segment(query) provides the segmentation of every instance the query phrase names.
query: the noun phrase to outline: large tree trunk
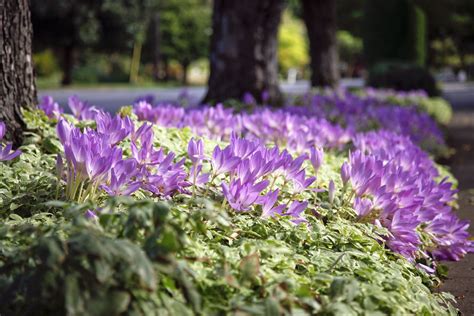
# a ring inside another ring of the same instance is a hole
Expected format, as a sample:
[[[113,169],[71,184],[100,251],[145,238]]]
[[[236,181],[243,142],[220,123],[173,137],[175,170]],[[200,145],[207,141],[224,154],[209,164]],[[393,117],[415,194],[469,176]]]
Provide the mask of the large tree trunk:
[[[311,71],[311,86],[336,86],[339,78],[338,67],[338,58],[336,36],[336,0],[302,0],[303,17],[307,28],[310,45]]]
[[[267,90],[272,105],[282,100],[278,82],[277,37],[279,23],[284,6],[284,0],[241,0],[237,1],[221,0],[214,0],[212,23],[213,31],[211,39],[210,66],[210,75],[208,85],[208,91],[204,101],[223,101],[227,99],[240,99],[246,92],[250,92],[257,100],[261,101],[262,93]]]
[[[31,44],[32,40],[32,27],[30,13],[28,5],[28,0],[0,0],[0,121],[4,121],[7,126],[7,133],[6,138],[13,141],[15,145],[21,144],[24,123],[22,119],[21,108],[34,106],[37,102],[33,68]]]

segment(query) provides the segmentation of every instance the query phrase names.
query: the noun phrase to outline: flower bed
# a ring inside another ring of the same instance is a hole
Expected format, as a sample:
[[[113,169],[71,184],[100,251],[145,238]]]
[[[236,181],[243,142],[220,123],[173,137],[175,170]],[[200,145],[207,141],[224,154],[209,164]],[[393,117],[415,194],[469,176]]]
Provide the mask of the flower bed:
[[[44,99],[38,111],[24,113],[29,129],[21,155],[6,148],[0,174],[1,224],[0,290],[1,312],[20,314],[35,311],[77,314],[117,314],[125,312],[143,314],[244,313],[248,314],[311,313],[344,314],[378,313],[391,314],[456,314],[449,294],[434,291],[444,270],[438,260],[458,260],[474,248],[467,232],[468,223],[457,218],[454,212],[456,192],[453,176],[429,157],[445,147],[438,125],[418,106],[397,106],[377,98],[343,92],[309,94],[282,108],[256,107],[248,96],[238,113],[223,106],[182,107],[174,104],[154,104],[149,98],[143,98],[114,117],[71,96],[69,103],[73,115],[62,114],[58,105],[50,98]]]

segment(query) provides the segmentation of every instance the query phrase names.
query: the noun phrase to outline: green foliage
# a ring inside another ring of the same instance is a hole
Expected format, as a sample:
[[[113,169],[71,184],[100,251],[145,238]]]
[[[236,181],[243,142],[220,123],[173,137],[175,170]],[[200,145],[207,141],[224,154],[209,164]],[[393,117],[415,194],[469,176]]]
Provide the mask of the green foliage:
[[[452,118],[453,111],[451,106],[448,101],[443,98],[439,97],[409,97],[403,98],[395,96],[389,96],[386,100],[390,103],[403,106],[411,106],[415,105],[422,111],[427,113],[440,124],[445,126],[449,124]]]
[[[290,68],[301,70],[309,64],[308,45],[306,37],[306,31],[301,21],[296,19],[289,11],[286,11],[283,16],[278,35],[278,51],[279,71],[285,76]]]
[[[211,8],[207,1],[197,0],[163,0],[160,5],[160,20],[161,46],[160,48],[162,57],[169,60],[174,59],[183,65],[188,65],[200,58],[207,57],[209,43],[211,16]]]
[[[169,223],[168,208],[162,204],[156,204],[150,201],[129,203],[125,201],[121,204],[128,206],[127,212],[119,212],[101,217],[102,225],[88,222],[82,215],[80,207],[68,207],[69,221],[60,221],[45,223],[34,221],[30,223],[18,219],[8,221],[1,226],[2,246],[0,269],[0,298],[3,304],[0,308],[1,313],[29,315],[37,314],[70,315],[117,315],[125,313],[139,315],[160,315],[191,314],[199,309],[199,302],[194,289],[184,275],[186,264],[175,259],[171,252],[175,253],[178,249],[169,246],[169,240],[179,240],[181,234],[177,226]]]
[[[386,249],[380,236],[386,234],[385,230],[374,225],[354,221],[355,212],[345,204],[338,172],[344,158],[339,152],[327,152],[318,176],[320,186],[325,187],[331,178],[336,184],[335,203],[329,204],[327,192],[306,192],[304,197],[315,216],[308,216],[310,228],[295,225],[286,217],[262,219],[258,208],[248,213],[236,213],[222,205],[222,198],[213,187],[206,195],[199,189],[195,199],[183,194],[175,196],[165,204],[140,192],[129,198],[100,199],[98,203],[71,204],[59,201],[45,201],[58,199],[55,188],[58,183],[54,178],[54,154],[58,149],[54,134],[54,124],[38,112],[24,112],[30,132],[27,145],[22,148],[25,152],[17,161],[1,164],[0,180],[3,196],[25,195],[20,200],[21,208],[11,208],[12,202],[6,201],[1,205],[0,244],[0,314],[47,315],[191,315],[195,314],[210,315],[239,314],[244,315],[338,315],[381,314],[456,315],[456,311],[450,304],[452,296],[431,291],[439,284],[438,278],[415,268],[412,263]],[[178,158],[186,156],[186,144],[193,135],[189,129],[171,129],[155,126],[155,145],[175,152]],[[285,200],[293,198],[285,185],[277,183]],[[206,139],[204,151],[209,154],[218,142]],[[98,218],[86,219],[83,214],[89,209],[96,211]],[[17,173],[23,173],[12,180],[8,178]],[[37,194],[42,187],[45,193]],[[45,183],[37,181],[45,178]]]
[[[341,30],[337,32],[337,40],[340,60],[351,63],[355,62],[356,58],[361,55],[363,47],[362,43],[362,39],[354,36],[348,31]]]
[[[414,61],[417,65],[423,66],[426,65],[427,53],[427,25],[426,16],[423,10],[420,7],[416,6],[411,10],[411,16],[413,27],[413,31],[411,34],[414,45],[413,49],[414,49],[413,55]]]
[[[364,53],[368,64],[372,66],[377,63],[385,61],[396,60],[423,66],[426,59],[426,20],[423,11],[410,0],[388,0],[384,1],[372,0],[368,0],[365,5],[364,24],[363,32],[364,40]]]
[[[56,58],[51,50],[48,49],[33,55],[33,59],[35,67],[36,74],[39,76],[51,76],[59,71],[59,67]]]
[[[115,54],[110,54],[106,55],[102,54],[84,54],[81,64],[76,67],[73,72],[73,80],[76,82],[92,83],[97,82],[111,82],[115,83],[122,82],[128,82],[129,78],[129,72],[130,60],[127,56]]]

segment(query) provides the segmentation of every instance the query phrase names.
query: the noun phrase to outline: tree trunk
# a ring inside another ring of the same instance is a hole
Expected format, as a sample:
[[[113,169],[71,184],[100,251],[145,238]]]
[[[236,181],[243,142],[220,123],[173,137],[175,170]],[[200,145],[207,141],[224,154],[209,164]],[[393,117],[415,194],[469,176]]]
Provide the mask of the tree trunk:
[[[171,76],[170,72],[169,61],[167,57],[165,58],[163,58],[164,77],[164,81],[167,82],[171,80]]]
[[[21,110],[22,107],[32,107],[37,104],[36,90],[32,60],[32,52],[31,48],[32,38],[32,27],[28,0],[0,0],[0,121],[4,121],[7,126],[7,131],[6,138],[13,141],[14,145],[19,146],[22,140],[22,131],[25,125],[22,119]]]
[[[182,82],[180,82],[184,85],[187,85],[188,81],[188,75],[189,63],[187,62],[183,62],[182,64],[181,62],[182,74]]]
[[[160,46],[161,42],[160,29],[160,16],[159,12],[156,12],[153,17],[151,21],[151,29],[153,41],[152,42],[152,51],[153,49],[152,57],[153,63],[152,61],[153,67],[153,78],[156,82],[160,80],[160,71],[159,67],[160,57]]]
[[[71,84],[72,84],[72,74],[74,62],[74,49],[72,45],[67,45],[63,47],[63,77],[60,85],[67,86]]]
[[[241,99],[246,92],[251,93],[257,100],[261,102],[263,92],[267,91],[272,105],[281,102],[278,78],[277,47],[277,36],[278,28],[285,1],[281,0],[241,0],[237,1],[221,0],[214,0],[212,23],[213,31],[211,39],[210,64],[210,75],[208,83],[208,91],[204,101],[223,101],[227,99]]]
[[[311,69],[311,86],[336,86],[339,78],[338,67],[338,58],[336,36],[336,0],[302,0],[303,18],[305,22],[308,34],[310,47]]]

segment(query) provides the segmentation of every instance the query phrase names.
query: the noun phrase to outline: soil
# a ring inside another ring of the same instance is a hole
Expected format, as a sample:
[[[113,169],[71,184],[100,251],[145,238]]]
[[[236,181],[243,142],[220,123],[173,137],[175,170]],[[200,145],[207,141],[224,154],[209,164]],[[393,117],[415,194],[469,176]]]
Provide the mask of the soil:
[[[461,218],[471,220],[471,225],[469,228],[470,235],[474,237],[474,106],[470,109],[455,110],[453,119],[448,129],[448,143],[455,151],[454,155],[450,158],[448,162],[452,172],[459,182],[459,207],[458,214]],[[448,278],[441,287],[441,291],[446,291],[452,293],[456,298],[457,302],[457,306],[463,315],[474,316],[474,254],[468,254],[465,258],[458,262],[446,262],[445,264],[449,267]]]

